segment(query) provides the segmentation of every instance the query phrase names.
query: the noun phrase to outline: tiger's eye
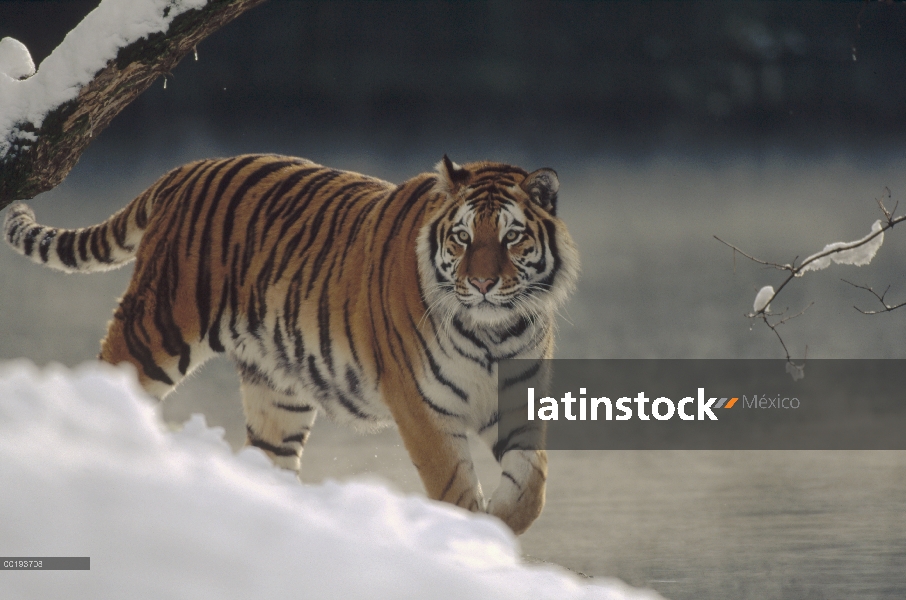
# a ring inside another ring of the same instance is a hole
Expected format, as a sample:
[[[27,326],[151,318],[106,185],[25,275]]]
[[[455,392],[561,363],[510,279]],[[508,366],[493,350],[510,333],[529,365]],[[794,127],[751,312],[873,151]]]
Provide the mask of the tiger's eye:
[[[464,243],[468,243],[470,238],[469,234],[465,230],[461,230],[456,233],[457,238],[460,242]]]
[[[520,237],[520,233],[515,230],[511,230],[506,233],[504,240],[509,243],[516,241]]]

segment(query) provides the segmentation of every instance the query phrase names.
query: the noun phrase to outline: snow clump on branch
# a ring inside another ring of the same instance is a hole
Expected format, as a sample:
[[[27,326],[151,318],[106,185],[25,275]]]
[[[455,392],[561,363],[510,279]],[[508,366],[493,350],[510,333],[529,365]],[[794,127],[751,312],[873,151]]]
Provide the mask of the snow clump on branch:
[[[14,80],[21,80],[29,77],[35,73],[35,66],[31,56],[26,46],[14,38],[7,37],[0,40],[0,75],[4,75]]]
[[[802,263],[804,265],[796,275],[801,276],[803,272],[821,270],[827,268],[832,261],[838,264],[848,264],[860,266],[869,264],[883,243],[884,237],[882,222],[878,219],[872,226],[869,234],[858,240],[851,242],[838,242],[826,245],[823,250],[804,259]]]
[[[757,294],[754,302],[753,309],[755,313],[763,310],[767,313],[770,309],[769,300],[774,296],[775,292],[773,286],[768,285],[761,288]]]

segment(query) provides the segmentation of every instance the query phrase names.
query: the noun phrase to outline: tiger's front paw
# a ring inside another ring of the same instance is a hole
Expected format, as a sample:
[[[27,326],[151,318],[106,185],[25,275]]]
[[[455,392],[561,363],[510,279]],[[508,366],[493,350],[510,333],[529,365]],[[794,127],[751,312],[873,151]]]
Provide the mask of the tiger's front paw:
[[[525,532],[541,513],[545,502],[545,488],[547,473],[547,460],[545,451],[520,451],[507,452],[501,461],[503,470],[500,484],[488,504],[487,512],[503,520],[517,535]]]

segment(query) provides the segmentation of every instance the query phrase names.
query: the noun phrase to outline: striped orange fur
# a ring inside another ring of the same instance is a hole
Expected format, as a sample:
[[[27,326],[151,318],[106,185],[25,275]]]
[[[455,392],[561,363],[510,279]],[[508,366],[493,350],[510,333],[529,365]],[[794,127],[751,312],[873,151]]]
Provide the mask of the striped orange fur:
[[[32,210],[20,203],[10,208],[3,228],[9,245],[35,261],[70,273],[113,269],[135,259],[135,273],[102,342],[100,359],[134,364],[144,388],[161,399],[190,372],[216,353],[227,353],[239,370],[249,443],[264,449],[279,466],[298,470],[303,447],[318,411],[360,428],[372,429],[395,422],[430,497],[499,516],[517,533],[526,530],[542,510],[547,466],[544,451],[520,449],[519,434],[497,436],[497,362],[504,358],[551,358],[554,344],[555,312],[574,286],[578,271],[578,253],[563,223],[556,216],[558,179],[550,168],[529,173],[515,166],[482,162],[458,166],[444,156],[437,169],[396,185],[360,174],[330,169],[296,157],[250,155],[201,161],[176,168],[102,224],[70,231],[36,224]],[[493,450],[503,469],[500,485],[487,503],[473,470],[466,435],[475,431]]]

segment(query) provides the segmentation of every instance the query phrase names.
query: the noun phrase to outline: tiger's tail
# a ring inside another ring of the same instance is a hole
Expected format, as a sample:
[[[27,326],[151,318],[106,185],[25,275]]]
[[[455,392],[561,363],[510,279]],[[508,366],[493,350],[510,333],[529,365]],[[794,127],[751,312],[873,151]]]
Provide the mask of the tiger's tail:
[[[147,226],[154,202],[154,195],[147,192],[100,224],[78,229],[64,229],[37,224],[33,210],[22,202],[11,206],[6,216],[3,228],[5,239],[16,251],[37,263],[68,273],[87,273],[104,271],[118,268],[133,260],[139,243]]]

